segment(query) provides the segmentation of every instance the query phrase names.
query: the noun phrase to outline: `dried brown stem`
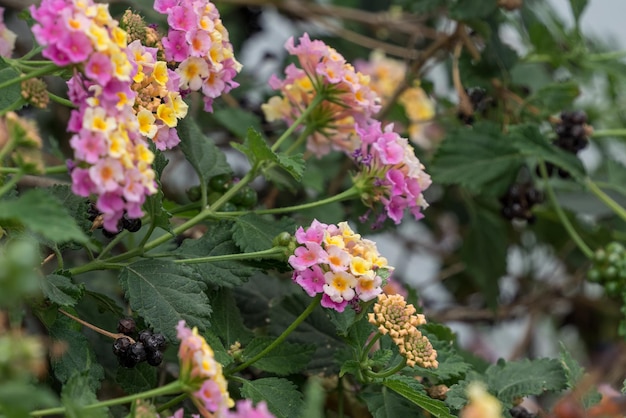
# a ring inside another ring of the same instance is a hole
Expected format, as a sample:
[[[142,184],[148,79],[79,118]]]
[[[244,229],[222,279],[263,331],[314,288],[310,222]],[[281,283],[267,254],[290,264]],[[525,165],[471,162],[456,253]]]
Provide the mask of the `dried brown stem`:
[[[89,328],[101,334],[114,339],[118,339],[124,337],[128,338],[132,342],[130,343],[135,343],[134,339],[124,334],[120,333],[112,333],[87,322],[61,309],[58,309],[59,312],[63,314],[84,326]]]

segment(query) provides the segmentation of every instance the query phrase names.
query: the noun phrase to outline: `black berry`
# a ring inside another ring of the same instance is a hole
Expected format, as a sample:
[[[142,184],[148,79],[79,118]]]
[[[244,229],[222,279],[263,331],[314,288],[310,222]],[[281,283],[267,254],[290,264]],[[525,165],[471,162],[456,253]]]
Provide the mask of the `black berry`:
[[[162,351],[154,351],[152,352],[147,352],[147,362],[152,366],[157,366],[161,364],[163,360],[163,355]]]
[[[113,345],[113,351],[116,356],[120,357],[126,355],[131,345],[131,342],[129,338],[125,337],[121,337],[121,338],[116,339]]]
[[[163,351],[166,347],[166,341],[165,337],[161,334],[154,334],[144,339],[145,349],[149,352]]]
[[[131,318],[123,318],[118,321],[117,330],[120,333],[127,335],[131,335],[135,333],[136,331],[136,326],[135,321]]]
[[[136,232],[141,228],[142,224],[142,223],[141,219],[137,218],[138,219],[128,219],[125,215],[122,221],[122,227],[130,232]]]
[[[505,194],[499,198],[502,206],[501,212],[504,217],[511,220],[514,219],[521,219],[529,222],[533,222],[535,218],[531,210],[534,205],[543,202],[543,195],[539,190],[535,189],[533,184],[529,182],[525,183],[518,183],[511,185]]]
[[[136,363],[139,363],[146,360],[147,356],[146,351],[142,342],[136,342],[130,346],[130,348],[127,353],[127,355],[130,359]]]
[[[152,332],[151,331],[146,329],[147,330],[140,331],[138,340],[144,344],[146,344],[147,339],[151,336],[152,336]]]

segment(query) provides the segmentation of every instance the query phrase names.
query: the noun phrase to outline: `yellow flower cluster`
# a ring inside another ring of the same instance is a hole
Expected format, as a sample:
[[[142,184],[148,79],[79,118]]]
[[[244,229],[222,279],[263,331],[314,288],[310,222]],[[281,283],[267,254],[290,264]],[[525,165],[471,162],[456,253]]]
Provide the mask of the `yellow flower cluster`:
[[[408,365],[412,367],[416,365],[426,368],[438,368],[438,363],[436,359],[437,355],[430,342],[416,327],[426,323],[424,315],[416,313],[415,307],[411,304],[407,304],[403,296],[396,294],[392,295],[380,294],[377,302],[374,306],[373,313],[368,314],[368,319],[370,323],[378,327],[379,332],[384,335],[389,334],[392,339],[399,349],[401,355],[405,357]]]

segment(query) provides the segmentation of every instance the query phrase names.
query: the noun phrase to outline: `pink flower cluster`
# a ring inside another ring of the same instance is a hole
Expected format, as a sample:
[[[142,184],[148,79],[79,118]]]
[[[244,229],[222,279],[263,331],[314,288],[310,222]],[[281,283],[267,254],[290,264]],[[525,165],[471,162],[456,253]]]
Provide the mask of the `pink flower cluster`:
[[[424,171],[424,167],[416,157],[413,149],[406,138],[393,131],[393,125],[388,125],[382,130],[380,122],[376,121],[368,125],[355,128],[361,139],[361,147],[353,152],[352,156],[362,169],[354,176],[354,182],[361,191],[365,204],[372,207],[379,202],[384,205],[385,211],[376,219],[376,224],[383,222],[387,217],[391,218],[396,224],[400,223],[407,208],[417,220],[423,217],[421,210],[428,206],[422,193],[431,185],[431,177]]]
[[[218,418],[275,418],[273,414],[267,409],[267,404],[263,401],[254,406],[251,400],[247,399],[237,401],[236,406],[236,410],[228,410],[222,415],[213,415],[213,417]],[[170,418],[184,418],[184,410],[181,408],[174,413]],[[200,415],[192,413],[191,418],[200,418]]]
[[[12,54],[14,49],[17,36],[15,33],[7,28],[4,22],[4,8],[0,6],[0,56],[5,57],[10,57]]]
[[[197,91],[201,90],[204,97],[204,110],[211,112],[214,99],[238,86],[233,79],[241,69],[241,64],[235,59],[228,32],[222,23],[219,12],[213,3],[208,0],[155,0],[154,8],[158,13],[167,14],[169,29],[168,35],[162,39],[166,60],[179,63],[176,71],[180,78],[180,90]]]
[[[321,305],[342,312],[349,303],[355,304],[361,301],[370,301],[382,292],[383,280],[393,268],[387,264],[387,260],[379,254],[375,242],[364,238],[353,232],[346,222],[342,222],[337,225],[328,225],[314,220],[309,228],[298,228],[295,235],[298,246],[287,262],[294,268],[293,279],[312,297],[323,292]]]
[[[141,208],[146,196],[156,192],[155,175],[151,166],[154,156],[143,136],[133,107],[137,94],[132,89],[133,78],[137,72],[137,67],[129,58],[127,35],[110,16],[107,5],[95,3],[91,0],[43,0],[39,7],[31,6],[30,11],[37,23],[33,27],[33,32],[38,42],[45,47],[42,54],[59,66],[74,65],[75,73],[68,83],[70,100],[79,107],[72,111],[67,131],[74,133],[70,141],[78,162],[72,171],[73,190],[75,194],[86,197],[94,194],[98,196],[97,207],[104,215],[104,227],[111,231],[118,231],[118,222],[125,212],[129,218],[137,218],[143,215]]]
[[[224,416],[229,408],[234,406],[234,401],[230,398],[227,387],[227,383],[223,374],[221,364],[215,360],[213,351],[202,336],[198,334],[197,328],[189,329],[183,319],[177,324],[177,337],[181,342],[178,352],[180,363],[180,373],[179,380],[197,389],[192,395],[192,400],[202,417]]]
[[[282,119],[291,125],[303,112],[317,95],[324,94],[325,100],[312,113],[304,123],[309,134],[307,148],[319,156],[327,154],[332,149],[351,152],[358,147],[358,139],[355,134],[355,124],[367,124],[380,107],[379,98],[370,87],[370,78],[357,71],[337,51],[318,40],[313,40],[305,33],[299,40],[299,45],[295,46],[293,38],[289,39],[285,46],[288,52],[298,58],[300,68],[291,63],[285,70],[285,79],[281,80],[274,74],[268,82],[272,88],[281,92],[281,96],[273,96],[262,108],[268,121],[272,121]]]

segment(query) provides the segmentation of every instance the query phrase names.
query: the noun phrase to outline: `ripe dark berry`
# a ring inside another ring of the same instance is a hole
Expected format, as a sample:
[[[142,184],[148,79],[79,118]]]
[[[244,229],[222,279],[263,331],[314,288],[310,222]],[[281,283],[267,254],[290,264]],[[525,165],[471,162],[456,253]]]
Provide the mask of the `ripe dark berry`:
[[[113,232],[106,229],[103,229],[102,231],[103,235],[107,238],[112,238],[114,237],[123,231],[123,229],[120,222],[118,222],[117,229],[117,231]]]
[[[155,351],[151,352],[147,352],[147,362],[152,366],[157,366],[161,364],[163,360],[163,355],[162,351]]]
[[[127,355],[132,361],[139,363],[146,360],[147,356],[146,351],[142,342],[136,342],[130,346],[130,349],[128,350]]]
[[[144,344],[146,344],[147,339],[151,336],[152,336],[152,332],[151,331],[146,329],[147,330],[144,330],[139,333],[139,337],[138,340]]]
[[[129,338],[125,337],[121,337],[121,338],[116,339],[113,345],[113,351],[116,356],[120,357],[125,355],[128,351],[131,345],[131,342]]]
[[[149,352],[163,351],[166,347],[166,341],[165,337],[161,334],[154,334],[144,339],[145,349]]]
[[[100,213],[93,202],[89,202],[89,204],[87,210],[87,216],[89,220],[89,221],[93,222],[97,217]]]
[[[513,418],[533,418],[536,417],[524,408],[525,407],[520,406],[515,406],[509,410],[510,413]]]
[[[122,220],[122,227],[130,232],[136,232],[141,228],[142,224],[142,222],[140,218],[134,219],[128,219],[124,216]]]
[[[502,205],[501,213],[504,217],[510,220],[515,219],[520,219],[525,220],[531,223],[535,220],[531,210],[534,205],[543,201],[543,196],[541,192],[535,189],[532,183],[528,182],[529,183],[518,183],[511,185],[505,194],[499,198]]]
[[[126,368],[131,368],[135,367],[138,363],[135,358],[130,357],[129,353],[127,353],[123,355],[118,357],[118,363],[122,366]]]
[[[135,333],[136,331],[136,326],[135,321],[131,318],[123,318],[118,321],[117,330],[120,333],[127,335],[131,335]]]

